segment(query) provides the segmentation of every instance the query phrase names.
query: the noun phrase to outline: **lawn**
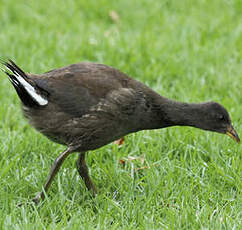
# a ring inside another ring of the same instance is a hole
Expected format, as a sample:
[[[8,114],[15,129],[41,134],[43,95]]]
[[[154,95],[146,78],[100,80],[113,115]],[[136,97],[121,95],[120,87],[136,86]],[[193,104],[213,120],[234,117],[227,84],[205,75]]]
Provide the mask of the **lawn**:
[[[6,77],[1,71],[0,79],[0,229],[187,229],[242,229],[242,162],[241,147],[227,136],[187,127],[176,127],[160,130],[139,132],[126,137],[123,145],[119,146],[113,143],[89,153],[87,159],[91,175],[98,189],[98,196],[94,198],[80,179],[75,167],[77,154],[71,155],[65,162],[49,191],[47,199],[38,206],[34,206],[28,203],[40,190],[47,177],[51,163],[65,147],[54,143],[35,131],[22,116],[18,96]],[[229,111],[238,134],[242,137],[242,93],[242,3],[238,0],[203,0],[199,1],[151,0],[123,0],[111,1],[105,0],[57,1],[49,0],[33,1],[0,0],[0,58],[11,58],[27,72],[42,73],[51,69],[82,61],[92,61],[113,66],[148,85],[164,96],[186,102],[216,101],[224,105]]]

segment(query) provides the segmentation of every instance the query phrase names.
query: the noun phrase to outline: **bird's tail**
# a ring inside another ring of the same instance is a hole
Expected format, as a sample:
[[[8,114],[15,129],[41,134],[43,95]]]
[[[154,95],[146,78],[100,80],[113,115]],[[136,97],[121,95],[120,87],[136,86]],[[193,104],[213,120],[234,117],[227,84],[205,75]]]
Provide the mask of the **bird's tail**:
[[[1,62],[4,66],[6,68],[1,68],[3,72],[7,74],[19,97],[24,105],[29,107],[38,106],[43,106],[48,104],[48,101],[38,91],[32,80],[28,77],[26,73],[19,68],[12,60],[8,60],[8,62]]]

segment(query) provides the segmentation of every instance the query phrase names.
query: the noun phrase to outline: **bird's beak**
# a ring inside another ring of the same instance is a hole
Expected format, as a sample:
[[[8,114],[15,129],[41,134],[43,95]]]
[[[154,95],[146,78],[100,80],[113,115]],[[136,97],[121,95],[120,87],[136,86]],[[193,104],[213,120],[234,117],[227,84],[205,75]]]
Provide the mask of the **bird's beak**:
[[[240,139],[238,135],[232,125],[229,125],[227,128],[226,134],[232,138],[238,143],[240,143]]]

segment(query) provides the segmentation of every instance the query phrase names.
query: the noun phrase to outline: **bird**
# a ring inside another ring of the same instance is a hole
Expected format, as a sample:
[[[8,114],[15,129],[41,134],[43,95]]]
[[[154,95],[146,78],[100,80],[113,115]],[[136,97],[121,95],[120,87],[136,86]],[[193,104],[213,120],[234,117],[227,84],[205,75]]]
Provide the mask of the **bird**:
[[[77,170],[81,177],[84,181],[87,188],[97,195],[97,190],[89,175],[88,168],[85,159],[86,153],[108,144],[129,134],[143,130],[149,130],[165,128],[173,126],[189,126],[209,131],[226,134],[239,143],[240,139],[232,125],[229,114],[223,106],[216,102],[189,103],[176,101],[162,96],[144,84],[130,77],[124,73],[112,67],[102,64],[90,62],[82,62],[55,69],[42,74],[33,74],[24,72],[13,60],[9,59],[5,61],[1,61],[2,66],[2,70],[8,77],[15,89],[21,101],[23,113],[33,127],[51,140],[55,142],[66,146],[66,149],[57,157],[52,165],[47,179],[41,191],[31,200],[36,204],[45,199],[45,195],[65,159],[71,154],[75,152],[79,153],[76,164]]]

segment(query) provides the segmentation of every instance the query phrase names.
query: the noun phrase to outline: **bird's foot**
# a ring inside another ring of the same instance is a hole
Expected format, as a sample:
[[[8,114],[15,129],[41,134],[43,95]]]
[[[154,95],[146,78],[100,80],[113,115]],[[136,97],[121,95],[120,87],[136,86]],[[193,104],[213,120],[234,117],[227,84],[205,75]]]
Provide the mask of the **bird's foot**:
[[[34,197],[36,198],[33,198],[33,199],[29,201],[29,200],[26,202],[22,202],[17,205],[18,207],[22,207],[22,206],[27,204],[28,205],[33,205],[34,202],[34,206],[35,205],[39,204],[40,201],[44,199],[41,192],[40,194],[39,192],[39,194]]]
[[[37,205],[40,201],[44,199],[44,195],[43,192],[40,192],[39,194],[35,196],[36,197],[31,200]]]

